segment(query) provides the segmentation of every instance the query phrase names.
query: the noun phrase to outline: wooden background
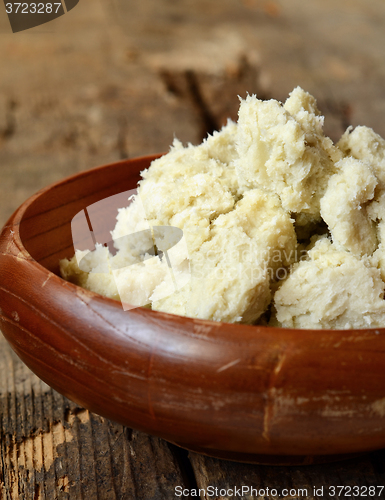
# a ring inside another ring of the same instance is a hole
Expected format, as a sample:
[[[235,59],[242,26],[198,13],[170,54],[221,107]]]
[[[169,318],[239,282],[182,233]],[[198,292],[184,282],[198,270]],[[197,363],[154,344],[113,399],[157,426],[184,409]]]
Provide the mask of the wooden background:
[[[175,135],[185,142],[199,143],[207,133],[220,127],[228,117],[236,118],[239,95],[244,97],[247,92],[283,100],[297,84],[315,95],[326,117],[325,130],[336,141],[348,125],[366,124],[385,137],[385,3],[381,0],[143,0],[80,0],[78,7],[52,23],[12,35],[2,2],[0,6],[0,225],[31,193],[60,178],[107,162],[167,150]],[[127,429],[76,406],[39,381],[14,355],[0,335],[0,500],[105,499],[173,499],[176,485],[190,488],[247,486],[277,488],[308,488],[308,498],[313,498],[313,487],[324,487],[325,499],[328,485],[385,485],[385,453],[381,450],[357,459],[322,466],[288,467],[250,466],[212,459],[181,450],[161,440]]]

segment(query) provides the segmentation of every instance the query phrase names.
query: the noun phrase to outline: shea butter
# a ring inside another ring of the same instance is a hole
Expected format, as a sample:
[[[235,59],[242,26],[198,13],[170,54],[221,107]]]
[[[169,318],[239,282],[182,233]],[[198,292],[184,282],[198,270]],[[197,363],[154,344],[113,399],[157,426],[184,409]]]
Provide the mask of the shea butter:
[[[119,211],[112,235],[116,252],[101,245],[87,251],[77,251],[74,258],[61,260],[60,269],[63,277],[81,286],[111,298],[135,305],[146,305],[158,311],[217,321],[306,328],[363,328],[385,326],[385,141],[372,130],[363,126],[347,130],[336,145],[323,132],[324,119],[313,96],[297,86],[283,104],[275,100],[260,100],[254,94],[241,99],[238,122],[229,121],[221,130],[208,137],[199,145],[184,145],[176,139],[167,154],[156,160],[143,173],[136,192]],[[184,238],[159,237],[156,232],[165,227],[178,229]],[[148,250],[153,244],[155,253]]]

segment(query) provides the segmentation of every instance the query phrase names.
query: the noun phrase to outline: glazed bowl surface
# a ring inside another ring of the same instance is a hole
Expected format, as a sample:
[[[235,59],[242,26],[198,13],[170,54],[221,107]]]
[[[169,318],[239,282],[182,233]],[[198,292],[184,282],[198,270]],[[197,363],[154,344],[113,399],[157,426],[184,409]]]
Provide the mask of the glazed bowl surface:
[[[58,266],[60,259],[74,255],[71,227],[73,217],[90,205],[136,187],[141,171],[149,166],[154,156],[128,160],[83,172],[45,188],[29,199],[18,209],[3,228],[0,238],[0,328],[16,353],[40,378],[64,395],[94,412],[136,429],[158,436],[188,449],[218,457],[249,462],[306,464],[385,447],[385,329],[349,330],[297,330],[212,322],[162,313],[143,308],[123,310],[121,303],[85,290],[59,277]],[[111,226],[116,213],[106,224]]]

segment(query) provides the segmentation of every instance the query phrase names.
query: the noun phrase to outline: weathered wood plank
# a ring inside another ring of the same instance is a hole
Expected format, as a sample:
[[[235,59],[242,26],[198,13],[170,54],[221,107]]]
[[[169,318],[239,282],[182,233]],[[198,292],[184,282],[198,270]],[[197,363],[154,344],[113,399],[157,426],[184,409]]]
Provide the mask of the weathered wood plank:
[[[347,488],[351,487],[350,496],[365,498],[365,488],[374,487],[372,496],[378,498],[385,498],[385,492],[377,487],[385,485],[385,451],[379,451],[356,458],[338,462],[318,465],[298,466],[275,466],[242,464],[220,460],[193,453],[189,455],[197,482],[197,488],[202,490],[201,498],[209,498],[213,500],[230,500],[234,498],[241,498],[247,500],[286,498],[300,499],[329,498],[336,498],[334,492],[338,493],[339,489],[333,490],[338,486],[344,487],[344,495],[349,492]],[[240,490],[239,494],[233,496],[234,486]],[[209,491],[206,497],[202,491]],[[355,491],[352,487],[359,487]],[[369,497],[369,489],[366,493]],[[215,489],[210,490],[209,486]]]
[[[1,500],[43,500],[64,499],[107,500],[126,499],[167,500],[173,497],[176,486],[190,487],[175,449],[162,440],[131,430],[91,413],[62,397],[33,375],[28,369],[13,353],[1,335],[0,342],[0,482]]]

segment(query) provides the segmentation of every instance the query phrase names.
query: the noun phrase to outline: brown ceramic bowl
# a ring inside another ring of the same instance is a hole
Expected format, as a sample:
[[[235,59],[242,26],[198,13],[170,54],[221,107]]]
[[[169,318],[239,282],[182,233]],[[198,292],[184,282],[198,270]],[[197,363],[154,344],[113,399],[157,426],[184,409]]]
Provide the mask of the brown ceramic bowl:
[[[10,219],[2,231],[0,241],[0,326],[5,336],[21,359],[42,379],[67,397],[97,413],[126,425],[161,437],[186,448],[218,457],[253,462],[288,463],[307,463],[385,447],[385,330],[333,331],[296,330],[211,322],[161,313],[142,308],[124,311],[120,303],[86,291],[58,277],[58,261],[74,254],[70,222],[76,213],[99,200],[136,187],[140,171],[148,166],[153,157],[146,157],[112,164],[81,173],[43,189],[24,203]]]

